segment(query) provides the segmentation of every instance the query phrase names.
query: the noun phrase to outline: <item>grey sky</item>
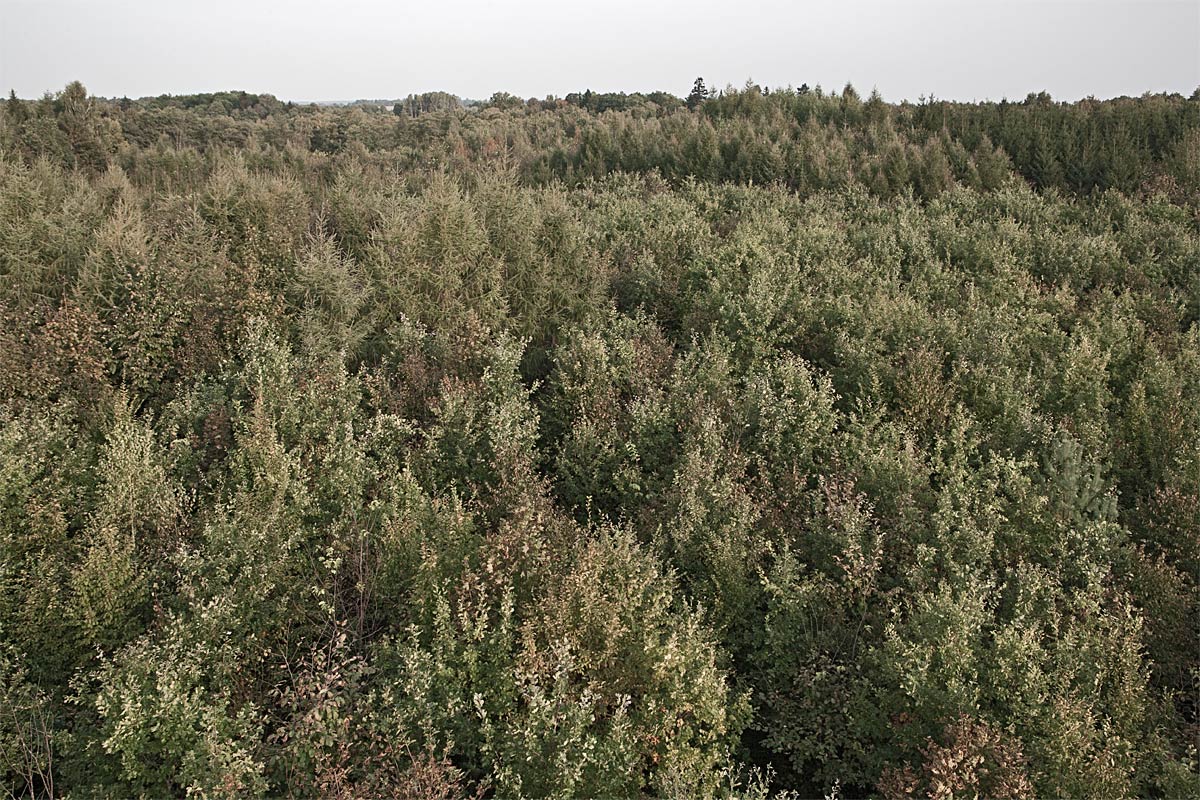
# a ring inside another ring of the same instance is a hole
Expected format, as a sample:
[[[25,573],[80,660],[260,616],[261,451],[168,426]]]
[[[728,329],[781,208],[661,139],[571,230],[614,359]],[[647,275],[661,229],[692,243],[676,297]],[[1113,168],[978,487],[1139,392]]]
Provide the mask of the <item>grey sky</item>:
[[[947,99],[1019,98],[1043,88],[1061,100],[1170,90],[1189,95],[1200,83],[1200,0],[820,0],[743,0],[672,2],[617,0],[595,3],[531,0],[523,2],[356,0],[0,0],[0,87],[30,98],[79,78],[93,94],[130,97],[234,89],[269,92],[287,100],[395,97],[436,88],[479,99],[501,89],[525,97],[584,90],[666,90],[685,95],[697,74],[713,85],[742,84],[749,78],[770,86],[817,84],[836,90],[849,80],[864,93],[876,86],[889,101],[931,94]]]

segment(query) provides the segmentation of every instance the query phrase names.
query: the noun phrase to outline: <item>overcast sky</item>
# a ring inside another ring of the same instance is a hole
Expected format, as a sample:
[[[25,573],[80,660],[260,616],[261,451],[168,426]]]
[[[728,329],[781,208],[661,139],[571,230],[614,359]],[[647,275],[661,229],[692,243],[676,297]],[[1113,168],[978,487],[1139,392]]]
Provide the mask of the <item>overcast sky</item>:
[[[30,98],[80,79],[93,94],[131,97],[238,89],[272,93],[285,100],[389,98],[435,89],[479,99],[501,90],[528,97],[590,89],[604,91],[666,90],[683,95],[698,74],[717,87],[752,80],[771,87],[808,83],[838,90],[849,80],[864,94],[876,86],[889,101],[931,95],[951,99],[1019,99],[1043,88],[1059,99],[1137,95],[1150,90],[1190,94],[1200,83],[1200,0],[739,0],[675,2],[648,0],[483,2],[479,0],[202,0],[0,0],[0,87]]]

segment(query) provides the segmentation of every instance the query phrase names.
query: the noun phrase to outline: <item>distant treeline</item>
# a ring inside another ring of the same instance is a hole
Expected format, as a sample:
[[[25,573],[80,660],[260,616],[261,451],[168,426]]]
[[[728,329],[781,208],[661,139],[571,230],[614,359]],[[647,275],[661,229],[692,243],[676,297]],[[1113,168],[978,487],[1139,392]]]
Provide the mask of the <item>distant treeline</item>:
[[[934,100],[888,105],[875,92],[864,101],[849,84],[838,94],[807,88],[774,92],[754,86],[707,93],[700,82],[686,102],[670,94],[578,93],[527,102],[504,92],[471,107],[444,91],[413,95],[388,105],[317,106],[282,103],[272,96],[237,92],[110,101],[89,98],[80,84],[33,102],[10,98],[5,104],[1,146],[26,162],[43,155],[62,165],[100,171],[113,162],[132,174],[166,166],[149,164],[165,147],[184,170],[194,170],[205,153],[223,148],[357,154],[394,169],[502,161],[517,168],[526,183],[561,181],[573,185],[614,172],[656,173],[673,182],[689,179],[743,183],[780,183],[801,194],[859,184],[881,198],[908,191],[928,200],[956,184],[991,191],[1014,173],[1038,188],[1085,194],[1114,188],[1125,193],[1161,192],[1176,200],[1195,199],[1200,189],[1200,96],[1160,95],[1058,104],[1043,92],[1019,102],[958,103]]]

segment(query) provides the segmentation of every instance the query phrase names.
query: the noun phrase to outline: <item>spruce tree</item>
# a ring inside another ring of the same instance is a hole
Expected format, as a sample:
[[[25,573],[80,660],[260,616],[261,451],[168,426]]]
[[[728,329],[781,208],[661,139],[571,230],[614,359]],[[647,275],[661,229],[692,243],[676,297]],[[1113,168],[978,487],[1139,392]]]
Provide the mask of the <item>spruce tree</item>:
[[[10,94],[5,106],[6,115],[11,122],[18,125],[24,122],[28,118],[28,113],[23,102],[17,96],[14,90],[10,90]]]

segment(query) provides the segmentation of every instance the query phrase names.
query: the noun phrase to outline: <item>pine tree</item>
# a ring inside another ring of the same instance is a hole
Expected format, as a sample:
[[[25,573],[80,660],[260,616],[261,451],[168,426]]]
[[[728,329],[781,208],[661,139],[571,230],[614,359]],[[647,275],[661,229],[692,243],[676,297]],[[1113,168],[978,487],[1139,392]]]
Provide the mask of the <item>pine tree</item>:
[[[98,124],[98,112],[94,100],[88,96],[86,89],[79,81],[74,81],[66,86],[58,98],[59,114],[58,125],[66,136],[72,152],[73,166],[94,172],[102,171],[106,164],[107,160]]]
[[[692,90],[686,99],[687,107],[692,110],[696,108],[708,98],[708,91],[702,77],[698,77],[695,81]]]
[[[10,90],[10,95],[5,105],[5,112],[9,120],[15,124],[20,124],[28,118],[28,112],[24,104],[16,95],[14,90]]]
[[[1054,187],[1059,188],[1063,185],[1063,171],[1057,155],[1048,135],[1039,128],[1035,135],[1032,157],[1031,170],[1031,176],[1039,188],[1045,189]]]

